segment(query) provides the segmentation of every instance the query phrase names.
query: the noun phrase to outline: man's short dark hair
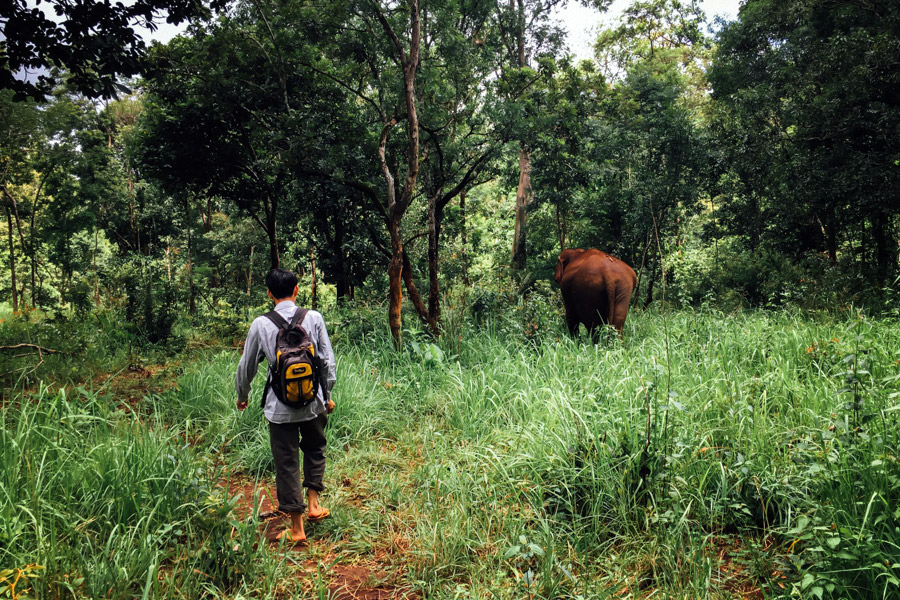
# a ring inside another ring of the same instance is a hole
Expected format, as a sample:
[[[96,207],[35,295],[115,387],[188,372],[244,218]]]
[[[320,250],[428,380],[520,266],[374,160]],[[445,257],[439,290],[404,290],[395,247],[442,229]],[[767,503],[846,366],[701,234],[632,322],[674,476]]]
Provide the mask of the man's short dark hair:
[[[298,283],[298,279],[292,271],[281,268],[273,268],[266,276],[265,282],[268,289],[276,299],[288,298],[293,295],[294,290]]]

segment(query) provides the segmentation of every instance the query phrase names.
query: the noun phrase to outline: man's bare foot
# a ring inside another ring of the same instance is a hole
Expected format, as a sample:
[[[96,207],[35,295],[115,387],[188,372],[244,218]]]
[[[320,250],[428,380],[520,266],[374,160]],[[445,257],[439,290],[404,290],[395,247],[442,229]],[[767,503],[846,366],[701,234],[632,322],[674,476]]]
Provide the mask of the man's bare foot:
[[[290,541],[296,544],[301,544],[306,543],[307,540],[303,524],[303,517],[302,513],[290,513],[291,521],[291,527],[280,532],[276,537],[277,540],[285,540]]]
[[[276,536],[276,540],[280,541],[284,540],[298,544],[306,544],[307,539],[303,530],[298,532],[291,529],[285,529]]]

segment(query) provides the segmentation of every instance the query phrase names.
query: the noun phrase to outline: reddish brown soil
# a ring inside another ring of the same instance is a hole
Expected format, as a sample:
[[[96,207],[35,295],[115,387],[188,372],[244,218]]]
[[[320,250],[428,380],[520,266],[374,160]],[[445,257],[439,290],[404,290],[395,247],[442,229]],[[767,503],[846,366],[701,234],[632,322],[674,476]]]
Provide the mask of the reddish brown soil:
[[[412,600],[421,597],[411,590],[386,583],[395,579],[393,574],[365,565],[336,565],[331,571],[331,580],[328,587],[329,597],[335,600]]]
[[[148,394],[161,393],[175,387],[177,378],[166,370],[168,366],[160,365],[149,365],[145,366],[133,364],[121,372],[98,375],[93,380],[96,389],[105,388],[118,401],[118,407],[126,412],[139,412],[143,400]]]
[[[758,583],[747,571],[747,567],[737,558],[746,552],[745,543],[737,536],[721,536],[712,539],[712,549],[718,561],[718,566],[720,577],[725,588],[737,597],[746,600],[763,600],[765,596]],[[769,551],[775,543],[770,537],[764,540],[764,550]],[[772,577],[777,578],[778,573],[771,573]]]
[[[390,565],[390,558],[386,552],[376,552],[370,562],[350,565],[338,563],[323,573],[328,583],[328,597],[334,600],[421,600],[421,595],[406,586],[402,585],[403,571],[401,567]],[[258,514],[275,513],[260,523],[260,529],[273,549],[281,546],[276,537],[278,533],[289,526],[288,515],[275,511],[274,503],[275,495],[274,485],[264,481],[257,484],[249,478],[235,478],[229,481],[221,481],[219,485],[226,488],[230,496],[242,494],[235,508],[236,516],[242,520],[253,514],[254,506],[258,507]],[[312,547],[297,544],[289,549],[294,552],[302,553],[320,550],[326,554],[323,558],[307,561],[297,574],[307,578],[317,573],[318,566],[334,563],[334,557],[327,542],[320,542],[311,535],[317,525],[307,523],[307,533],[310,537],[309,543]]]

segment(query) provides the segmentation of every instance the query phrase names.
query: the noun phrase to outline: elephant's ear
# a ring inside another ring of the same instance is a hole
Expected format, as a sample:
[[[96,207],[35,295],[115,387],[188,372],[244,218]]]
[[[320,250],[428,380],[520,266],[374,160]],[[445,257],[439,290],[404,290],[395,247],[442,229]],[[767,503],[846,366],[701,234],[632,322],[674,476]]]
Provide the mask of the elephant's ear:
[[[559,284],[561,280],[565,267],[568,261],[564,259],[562,255],[560,255],[555,271],[555,276],[554,278],[557,284]]]
[[[555,273],[555,281],[559,284],[562,278],[565,268],[574,257],[579,255],[584,252],[582,249],[567,249],[560,253]]]

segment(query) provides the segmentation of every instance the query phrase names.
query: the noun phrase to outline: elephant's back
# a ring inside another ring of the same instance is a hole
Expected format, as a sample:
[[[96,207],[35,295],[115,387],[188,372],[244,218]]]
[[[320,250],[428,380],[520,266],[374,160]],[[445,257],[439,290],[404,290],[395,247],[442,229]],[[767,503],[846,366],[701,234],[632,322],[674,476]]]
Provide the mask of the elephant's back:
[[[584,252],[571,266],[581,273],[581,277],[588,275],[592,275],[602,278],[604,281],[610,277],[613,277],[618,280],[624,278],[636,283],[636,275],[633,269],[625,262],[605,252],[595,249],[591,249]]]

